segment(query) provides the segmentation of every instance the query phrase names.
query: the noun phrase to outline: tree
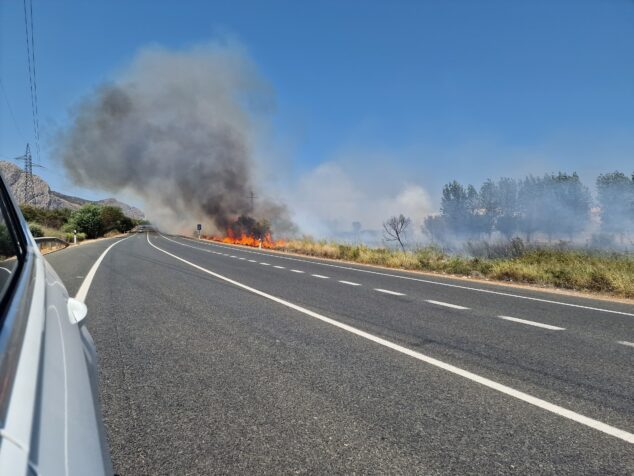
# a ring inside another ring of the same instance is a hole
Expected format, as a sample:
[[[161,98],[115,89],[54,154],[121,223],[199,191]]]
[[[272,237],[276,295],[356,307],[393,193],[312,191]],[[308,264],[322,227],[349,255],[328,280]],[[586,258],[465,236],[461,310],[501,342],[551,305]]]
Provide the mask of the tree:
[[[603,232],[611,234],[619,234],[622,241],[624,234],[634,229],[634,175],[631,179],[621,172],[616,171],[614,172],[600,175],[596,181],[598,203],[601,210],[601,228]]]
[[[439,215],[428,215],[424,220],[422,228],[423,233],[428,234],[433,244],[437,241],[443,242],[446,240],[447,230],[447,226],[444,217]]]
[[[495,221],[495,228],[509,240],[517,232],[519,224],[518,189],[518,184],[513,178],[501,178],[498,182],[495,189],[496,198],[495,201],[498,207],[498,215]]]
[[[454,180],[453,182],[446,184],[443,188],[441,202],[441,214],[445,220],[448,228],[455,234],[463,234],[466,230],[470,213],[469,209],[470,205],[469,197],[464,187],[458,182]]]
[[[479,194],[479,210],[482,229],[490,236],[493,231],[497,218],[500,213],[499,195],[497,185],[492,180],[488,179],[481,186]]]
[[[551,217],[549,221],[550,229],[551,233],[564,233],[572,240],[575,235],[585,230],[588,225],[590,217],[591,195],[589,190],[581,181],[576,171],[571,175],[559,172],[558,175],[552,175],[553,195],[555,206],[548,209],[547,215]]]
[[[120,207],[106,205],[101,207],[100,214],[103,231],[103,233],[107,233],[111,231],[117,230],[122,231],[120,226],[126,217],[123,213]]]
[[[79,232],[85,233],[87,238],[93,239],[103,235],[103,225],[101,217],[101,207],[93,204],[87,204],[72,213],[69,223]]]
[[[405,251],[404,243],[403,241],[405,233],[412,221],[401,214],[398,216],[393,216],[383,223],[384,233],[384,238],[388,241],[397,241],[400,245],[403,251]]]

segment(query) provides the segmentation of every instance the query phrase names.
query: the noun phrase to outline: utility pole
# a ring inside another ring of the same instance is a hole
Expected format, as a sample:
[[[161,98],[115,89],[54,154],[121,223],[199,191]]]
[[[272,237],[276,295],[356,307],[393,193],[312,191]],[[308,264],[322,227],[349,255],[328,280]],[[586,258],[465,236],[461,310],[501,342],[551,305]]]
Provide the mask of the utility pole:
[[[253,213],[254,209],[254,200],[256,197],[254,194],[254,193],[251,189],[250,194],[250,212]]]
[[[20,160],[24,162],[24,178],[23,187],[24,199],[24,203],[27,204],[33,199],[34,195],[33,175],[32,171],[33,165],[32,157],[30,149],[30,146],[27,142],[25,154],[23,156],[15,157],[14,160]]]

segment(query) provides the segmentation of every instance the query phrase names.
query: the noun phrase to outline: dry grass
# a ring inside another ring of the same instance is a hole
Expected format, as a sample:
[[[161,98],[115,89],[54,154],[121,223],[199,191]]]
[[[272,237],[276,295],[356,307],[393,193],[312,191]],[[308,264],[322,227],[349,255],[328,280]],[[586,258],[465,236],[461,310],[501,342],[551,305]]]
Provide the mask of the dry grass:
[[[634,298],[634,255],[630,253],[614,253],[567,249],[541,248],[525,250],[511,257],[477,258],[448,254],[435,247],[428,247],[406,252],[382,248],[372,248],[362,245],[347,245],[324,241],[316,241],[307,238],[288,242],[283,250],[306,255],[357,262],[408,270],[430,271],[458,275],[484,277],[495,280],[542,285],[580,291],[598,292],[626,298]]]

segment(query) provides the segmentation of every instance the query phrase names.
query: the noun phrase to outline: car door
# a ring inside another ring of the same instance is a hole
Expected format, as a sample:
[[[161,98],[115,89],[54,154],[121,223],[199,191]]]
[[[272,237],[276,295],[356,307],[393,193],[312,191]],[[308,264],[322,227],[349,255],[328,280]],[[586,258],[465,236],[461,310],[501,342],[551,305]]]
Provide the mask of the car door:
[[[0,181],[0,311],[1,319],[0,342],[0,474],[113,474],[103,430],[98,399],[96,373],[96,354],[81,311],[82,305],[71,299],[60,279],[40,253],[19,210],[8,193],[4,183]]]

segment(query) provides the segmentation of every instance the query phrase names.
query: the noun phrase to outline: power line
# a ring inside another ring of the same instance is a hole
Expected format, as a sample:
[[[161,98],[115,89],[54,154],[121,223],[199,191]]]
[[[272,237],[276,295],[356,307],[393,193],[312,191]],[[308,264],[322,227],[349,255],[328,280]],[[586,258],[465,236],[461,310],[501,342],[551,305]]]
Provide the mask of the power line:
[[[4,87],[2,83],[2,80],[0,78],[0,90],[1,90],[8,108],[10,115],[12,119],[17,132],[26,142],[26,139],[20,128],[16,119],[12,108],[9,101],[8,96]]]
[[[29,0],[30,8],[31,37],[31,49],[33,72],[33,77],[35,100],[35,113],[37,129],[36,132],[36,143],[38,160],[40,160],[40,140],[39,117],[39,109],[38,94],[37,85],[36,64],[35,45],[34,34],[33,11],[32,0]]]
[[[40,157],[39,124],[39,120],[37,102],[37,86],[35,72],[35,57],[34,44],[33,19],[32,1],[29,0],[30,20],[27,11],[26,0],[23,0],[25,31],[27,54],[27,59],[31,101],[32,117],[37,156],[39,161]],[[29,29],[29,22],[30,24],[30,32]]]

